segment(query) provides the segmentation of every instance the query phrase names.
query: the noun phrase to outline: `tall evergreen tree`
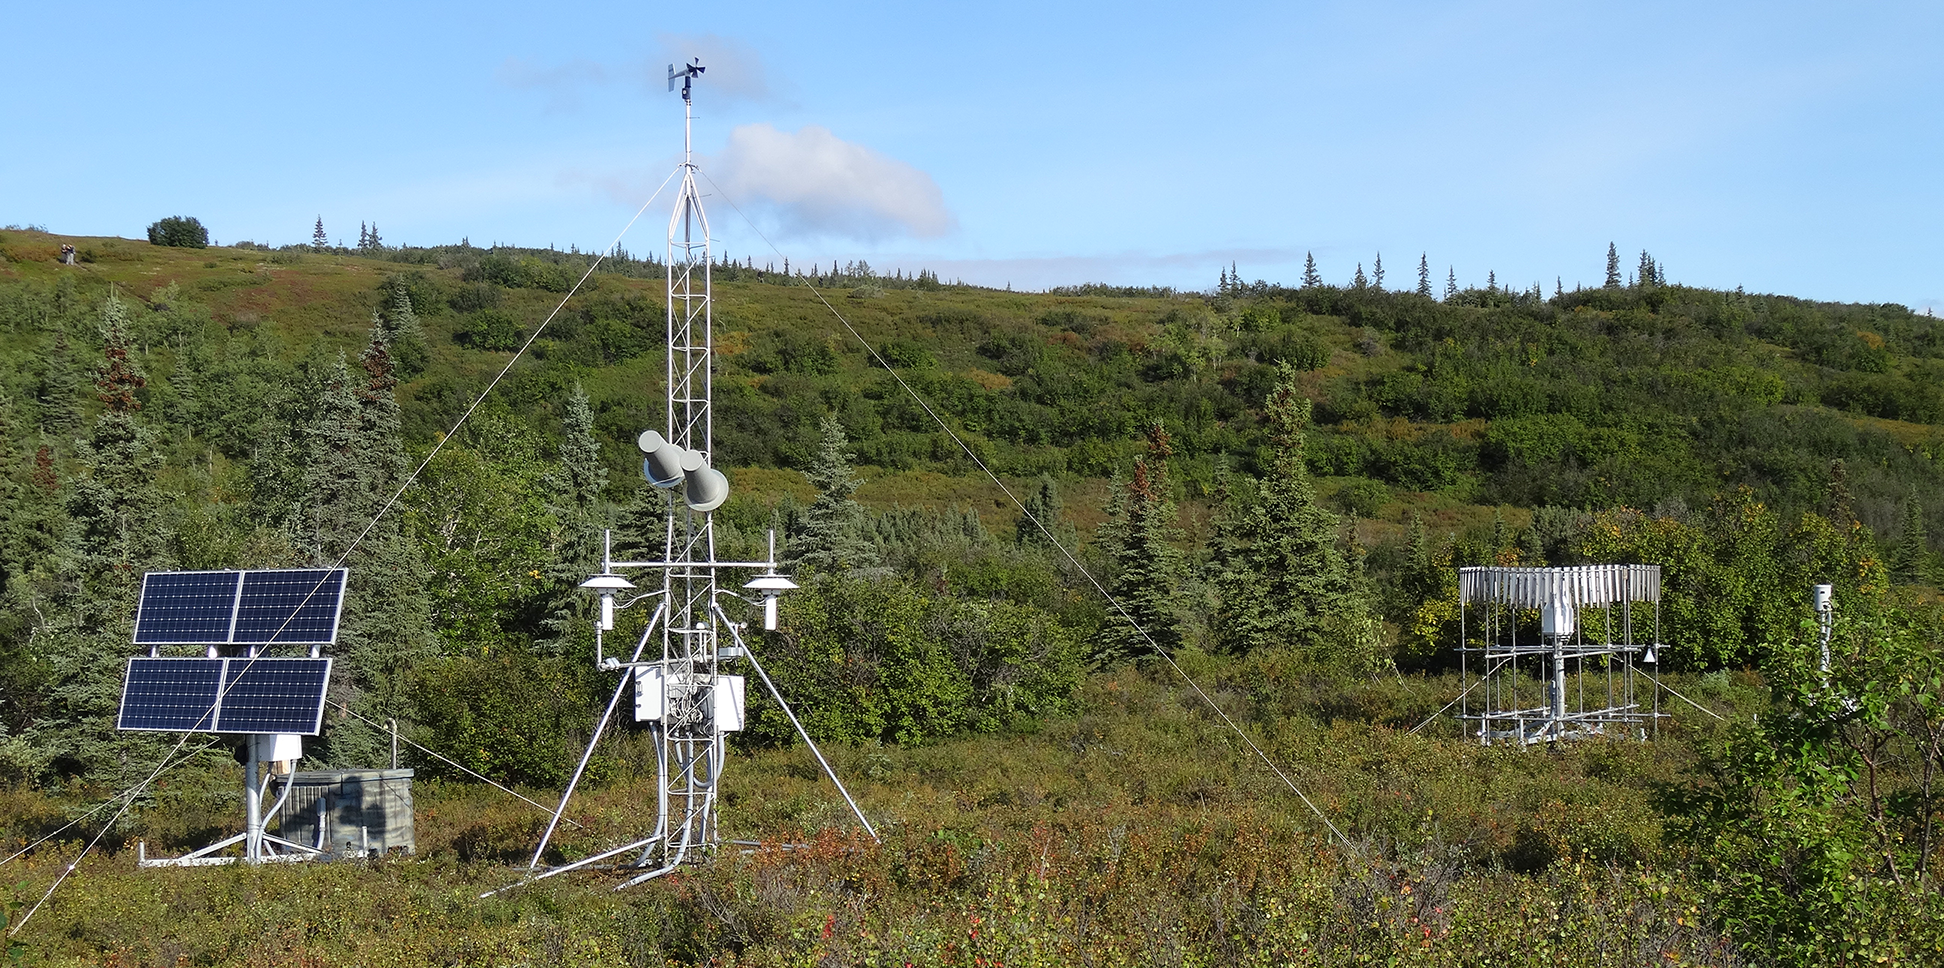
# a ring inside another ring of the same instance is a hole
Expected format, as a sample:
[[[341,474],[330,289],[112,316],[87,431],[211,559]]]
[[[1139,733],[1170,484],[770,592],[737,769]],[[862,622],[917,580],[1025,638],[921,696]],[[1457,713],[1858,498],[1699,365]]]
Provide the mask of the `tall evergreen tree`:
[[[576,584],[596,567],[601,549],[601,533],[611,514],[605,495],[609,472],[601,458],[593,412],[583,386],[577,380],[568,398],[563,418],[564,435],[557,468],[545,478],[553,497],[550,508],[558,524],[549,564],[550,593],[553,600],[543,624],[549,649],[559,653],[585,616],[589,597],[579,592]]]
[[[1640,254],[1637,277],[1640,288],[1651,288],[1657,285],[1659,280],[1657,267],[1649,252],[1643,249]]]
[[[81,428],[83,418],[82,401],[83,375],[74,358],[74,351],[65,325],[57,322],[50,347],[41,360],[41,373],[36,395],[42,432],[59,438],[71,439]]]
[[[1062,535],[1061,514],[1061,503],[1056,483],[1050,475],[1042,475],[1035,491],[1023,503],[1025,512],[1015,521],[1015,542],[1021,545],[1043,546],[1048,544],[1048,533],[1057,538]]]
[[[313,230],[312,243],[313,249],[318,252],[322,252],[329,248],[329,238],[325,231],[320,215],[317,219]]]
[[[65,572],[63,592],[50,619],[36,632],[37,650],[48,665],[50,683],[41,719],[34,728],[35,742],[49,752],[58,772],[119,780],[151,757],[128,755],[155,744],[117,734],[114,725],[122,660],[129,652],[137,591],[143,571],[170,567],[173,537],[163,497],[155,481],[163,462],[153,432],[138,418],[145,379],[131,359],[126,305],[111,294],[101,314],[104,351],[94,384],[104,408],[80,446],[81,472],[72,483],[65,506],[70,526],[58,558]]]
[[[1371,284],[1373,288],[1381,290],[1384,288],[1385,271],[1382,264],[1381,253],[1378,253],[1375,258],[1372,271]]]
[[[1456,296],[1459,290],[1455,278],[1455,267],[1448,267],[1448,273],[1444,297],[1447,301]]]
[[[1096,658],[1108,662],[1144,654],[1153,646],[1170,651],[1180,644],[1182,555],[1176,547],[1175,506],[1169,498],[1166,472],[1173,445],[1164,427],[1157,423],[1149,430],[1147,452],[1135,462],[1132,477],[1115,491],[1109,508],[1110,520],[1102,526],[1102,542],[1112,561],[1110,590],[1126,615],[1110,614]]]
[[[1604,288],[1611,289],[1616,289],[1621,287],[1620,264],[1616,246],[1610,242],[1607,257]]]
[[[1307,288],[1314,288],[1322,285],[1322,279],[1312,253],[1306,252],[1305,266],[1302,279],[1302,287]]]
[[[877,562],[876,550],[863,538],[861,524],[862,509],[852,497],[862,482],[855,476],[847,436],[836,416],[827,414],[821,419],[819,447],[805,475],[817,490],[817,497],[803,514],[785,546],[784,562],[807,572],[833,573],[874,566]]]
[[[1270,445],[1267,473],[1256,485],[1252,500],[1227,502],[1220,511],[1227,539],[1214,564],[1219,597],[1218,636],[1227,648],[1240,651],[1287,645],[1323,658],[1348,658],[1365,651],[1356,641],[1367,632],[1369,617],[1365,594],[1338,543],[1338,518],[1318,503],[1305,463],[1304,444],[1312,403],[1299,392],[1294,368],[1280,363],[1279,379],[1264,405]]]
[[[1364,289],[1368,287],[1368,280],[1360,261],[1356,267],[1354,275],[1351,284],[1352,288],[1359,290]]]
[[[1433,296],[1433,292],[1428,264],[1428,253],[1421,253],[1420,264],[1418,268],[1418,279],[1415,291],[1416,295],[1428,299]]]
[[[1901,526],[1890,556],[1891,574],[1900,581],[1911,583],[1927,582],[1931,580],[1930,555],[1928,547],[1927,528],[1917,490],[1913,485],[1903,505]]]

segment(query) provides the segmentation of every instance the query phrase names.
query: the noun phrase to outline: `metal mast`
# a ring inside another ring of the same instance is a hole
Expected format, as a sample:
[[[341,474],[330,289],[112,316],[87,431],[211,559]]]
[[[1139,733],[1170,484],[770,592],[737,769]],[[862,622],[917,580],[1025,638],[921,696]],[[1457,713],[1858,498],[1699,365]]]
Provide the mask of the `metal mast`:
[[[684,104],[684,155],[681,186],[669,224],[666,271],[666,418],[663,430],[647,429],[638,437],[645,479],[666,494],[665,531],[660,561],[616,561],[604,546],[601,571],[580,586],[600,596],[595,659],[603,670],[626,670],[528,866],[532,881],[633,854],[632,869],[642,871],[621,886],[639,883],[708,857],[721,842],[717,821],[719,782],[725,762],[727,734],[744,728],[745,678],[724,671],[730,663],[745,660],[808,745],[865,828],[875,834],[742,638],[744,624],[730,619],[728,603],[762,604],[764,629],[778,627],[777,597],[797,585],[778,572],[772,533],[767,561],[724,561],[717,557],[712,513],[729,497],[728,481],[714,466],[712,434],[712,313],[710,232],[697,184],[692,148],[692,84],[706,70],[698,61],[669,69],[669,90],[679,82]],[[603,733],[630,688],[634,694],[633,719],[647,728],[657,749],[656,823],[648,837],[540,873],[538,866]],[[605,633],[614,630],[615,611],[656,597],[660,600],[628,659],[605,655]],[[755,572],[743,596],[721,586],[724,570]],[[659,572],[659,590],[640,591],[623,573]],[[653,657],[651,645],[659,639],[660,657]]]
[[[706,70],[697,61],[669,71],[671,89],[679,76],[684,107],[684,157],[681,187],[669,222],[666,269],[667,367],[667,428],[663,439],[712,468],[712,327],[711,252],[708,221],[696,185],[692,146],[692,82]],[[713,696],[713,688],[670,689],[668,710],[658,728],[662,840],[640,859],[646,865],[659,852],[665,864],[678,864],[691,849],[712,847],[716,839],[716,782],[722,764],[724,737],[703,705]],[[676,502],[670,496],[663,560],[673,565],[663,570],[663,667],[703,677],[693,684],[715,683],[718,661],[713,610],[717,594],[712,512]]]

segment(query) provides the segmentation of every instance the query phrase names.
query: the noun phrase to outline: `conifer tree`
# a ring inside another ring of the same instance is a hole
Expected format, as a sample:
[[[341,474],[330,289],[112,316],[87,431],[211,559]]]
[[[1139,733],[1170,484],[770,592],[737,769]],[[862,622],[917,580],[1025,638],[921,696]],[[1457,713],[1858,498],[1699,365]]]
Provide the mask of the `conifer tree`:
[[[1640,254],[1637,276],[1640,288],[1652,288],[1658,284],[1657,268],[1649,252],[1643,249]]]
[[[1495,270],[1488,271],[1487,292],[1497,292],[1497,286],[1495,274]]]
[[[1447,301],[1456,296],[1459,290],[1455,278],[1455,267],[1448,267],[1448,273],[1444,297]]]
[[[1381,253],[1378,253],[1375,258],[1372,271],[1371,284],[1373,288],[1381,290],[1384,288],[1384,283],[1385,271],[1382,264]]]
[[[556,469],[547,475],[546,482],[554,497],[549,505],[558,524],[549,565],[552,604],[542,623],[548,648],[557,653],[563,649],[589,605],[587,597],[576,589],[579,581],[597,567],[601,548],[601,533],[611,514],[605,495],[609,471],[601,459],[594,415],[584,388],[577,380],[568,398],[563,416],[564,436]]]
[[[314,228],[312,240],[313,251],[322,252],[329,248],[329,239],[322,224],[321,215],[317,218]]]
[[[1063,533],[1060,521],[1061,505],[1056,483],[1050,475],[1042,475],[1035,491],[1023,503],[1025,512],[1015,521],[1015,542],[1025,546],[1044,546],[1049,544],[1048,534],[1058,537]]]
[[[1351,564],[1338,546],[1338,517],[1318,504],[1305,464],[1304,442],[1312,404],[1298,390],[1294,368],[1280,363],[1279,379],[1264,405],[1271,445],[1266,476],[1256,483],[1252,497],[1232,499],[1221,509],[1225,542],[1213,563],[1220,600],[1217,635],[1227,648],[1238,651],[1289,645],[1322,658],[1340,658],[1368,624],[1368,606]]]
[[[1430,273],[1428,266],[1428,254],[1422,252],[1418,269],[1418,280],[1415,292],[1419,297],[1430,299],[1433,295]]]
[[[1351,284],[1354,289],[1361,290],[1368,287],[1368,281],[1360,261],[1357,265]]]
[[[1604,288],[1611,289],[1617,289],[1621,287],[1620,264],[1616,246],[1610,242],[1607,258]]]
[[[1171,652],[1180,642],[1181,585],[1184,559],[1174,543],[1179,536],[1174,528],[1175,506],[1169,498],[1166,472],[1173,445],[1164,427],[1157,423],[1149,430],[1147,452],[1135,461],[1132,477],[1113,492],[1109,522],[1102,526],[1102,542],[1112,561],[1111,594],[1126,614],[1111,613],[1096,658],[1104,662],[1142,655],[1155,646]]]
[[[1405,565],[1403,579],[1404,590],[1409,598],[1415,601],[1421,601],[1433,594],[1439,586],[1440,577],[1437,573],[1421,513],[1414,510],[1408,523],[1405,540]]]
[[[1555,298],[1559,298],[1563,297],[1563,277],[1556,276]]]
[[[394,285],[386,305],[374,318],[374,325],[381,329],[398,379],[407,382],[423,372],[429,360],[422,327],[417,317],[408,291],[402,282]]]
[[[65,326],[58,323],[50,347],[41,361],[41,376],[36,394],[42,431],[58,438],[70,439],[80,430],[82,421],[82,375],[74,359],[74,351]]]
[[[825,414],[820,423],[821,439],[806,475],[818,493],[789,536],[783,561],[804,571],[830,574],[874,566],[878,560],[875,549],[863,539],[861,525],[862,509],[852,497],[862,482],[855,476],[846,433],[835,415]]]
[[[1306,259],[1302,282],[1303,288],[1314,288],[1322,285],[1322,280],[1312,253],[1306,251]]]
[[[94,385],[104,408],[80,446],[81,472],[73,482],[65,504],[70,526],[57,556],[63,580],[55,617],[36,633],[51,682],[35,730],[36,742],[50,754],[58,771],[117,780],[150,756],[129,754],[155,745],[151,738],[120,735],[114,727],[122,659],[128,652],[137,591],[143,571],[170,567],[172,538],[163,498],[155,482],[163,461],[153,434],[138,418],[145,379],[130,359],[126,307],[111,293],[101,315],[104,352]]]
[[[1917,490],[1913,485],[1903,505],[1900,531],[1892,550],[1890,563],[1893,576],[1900,581],[1911,583],[1927,582],[1931,579],[1930,558],[1928,547],[1927,528]]]

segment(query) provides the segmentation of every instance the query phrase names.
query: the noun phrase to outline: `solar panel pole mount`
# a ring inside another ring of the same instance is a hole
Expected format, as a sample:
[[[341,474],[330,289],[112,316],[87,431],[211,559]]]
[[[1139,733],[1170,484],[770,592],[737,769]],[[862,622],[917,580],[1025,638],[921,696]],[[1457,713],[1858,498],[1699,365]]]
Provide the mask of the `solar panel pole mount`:
[[[320,845],[304,845],[267,833],[268,821],[278,815],[292,790],[288,778],[277,801],[265,809],[267,762],[273,776],[302,756],[302,737],[320,732],[332,660],[317,656],[322,645],[336,640],[347,574],[343,569],[284,569],[247,571],[157,572],[144,575],[133,638],[149,654],[129,659],[117,726],[120,730],[211,733],[236,737],[241,743],[245,811],[244,831],[180,857],[149,859],[143,845],[139,866],[198,866],[307,860],[322,853]],[[272,649],[303,646],[309,656],[271,656]],[[164,648],[200,648],[200,656],[163,656]],[[240,846],[240,856],[227,853]]]

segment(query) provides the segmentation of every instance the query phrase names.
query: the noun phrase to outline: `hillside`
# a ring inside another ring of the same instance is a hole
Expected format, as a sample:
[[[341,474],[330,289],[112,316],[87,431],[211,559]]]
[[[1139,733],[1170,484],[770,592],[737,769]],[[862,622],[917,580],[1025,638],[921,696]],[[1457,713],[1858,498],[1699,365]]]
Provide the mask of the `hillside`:
[[[856,840],[768,704],[754,704],[724,820],[756,838],[815,841],[812,851],[738,859],[609,904],[585,900],[577,884],[474,904],[534,840],[534,815],[422,758],[421,861],[377,865],[385,888],[355,902],[313,900],[362,881],[341,869],[220,873],[233,897],[266,897],[307,927],[216,932],[233,902],[157,907],[122,841],[184,844],[227,822],[224,753],[208,753],[123,823],[89,899],[65,902],[29,951],[60,959],[174,963],[556,960],[611,961],[900,963],[985,963],[1349,962],[1369,951],[1434,963],[1829,963],[1830,957],[1939,956],[1943,863],[1931,776],[1944,759],[1935,530],[1944,535],[1944,334],[1908,309],[1638,283],[1577,292],[1453,291],[1440,299],[1376,288],[1222,283],[1208,294],[1098,287],[1018,294],[832,266],[807,279],[745,264],[716,268],[716,456],[736,490],[719,514],[726,557],[753,553],[776,527],[787,555],[832,554],[762,648],[892,833],[882,849]],[[662,284],[653,261],[616,257],[573,297],[451,442],[442,437],[590,263],[586,253],[461,246],[357,252],[166,247],[0,230],[0,434],[5,446],[0,554],[0,778],[14,784],[4,826],[24,843],[140,777],[163,749],[111,725],[135,579],[143,570],[280,566],[351,556],[354,583],[335,701],[543,801],[564,782],[608,679],[593,671],[585,602],[573,594],[608,526],[624,546],[660,526],[632,439],[661,420]],[[1518,752],[1477,747],[1437,712],[1458,693],[1454,567],[1592,561],[1663,564],[1667,681],[1689,698],[1654,740]],[[810,281],[1211,692],[1348,835],[1340,845],[1125,631],[1076,565],[1054,551],[802,282]],[[1255,591],[1239,529],[1286,478],[1322,594],[1271,601],[1279,626],[1237,621]],[[603,754],[568,857],[628,828],[642,751],[626,742]],[[1807,665],[1806,601],[1813,582],[1837,585],[1850,707],[1829,707]],[[374,763],[383,737],[343,717],[309,753],[320,764]],[[819,524],[815,481],[850,467],[860,506]],[[437,443],[438,455],[354,553],[351,539]],[[412,919],[425,931],[384,952],[370,931]],[[56,864],[42,852],[16,895],[30,903]]]

